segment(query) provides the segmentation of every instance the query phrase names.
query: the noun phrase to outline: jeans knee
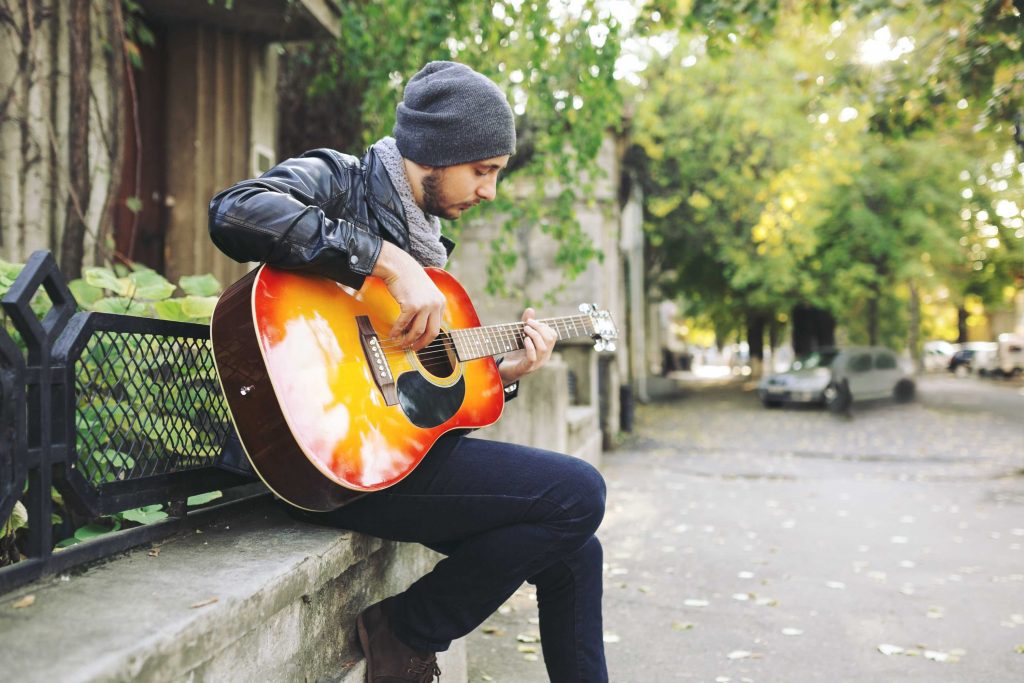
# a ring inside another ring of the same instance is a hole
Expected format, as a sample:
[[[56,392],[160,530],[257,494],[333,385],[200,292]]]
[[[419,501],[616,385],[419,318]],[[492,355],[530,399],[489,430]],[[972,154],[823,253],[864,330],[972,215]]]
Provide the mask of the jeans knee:
[[[578,461],[577,470],[574,479],[577,489],[575,514],[579,520],[579,532],[586,537],[591,537],[596,531],[604,517],[607,490],[605,481],[599,471],[591,465],[583,461]]]

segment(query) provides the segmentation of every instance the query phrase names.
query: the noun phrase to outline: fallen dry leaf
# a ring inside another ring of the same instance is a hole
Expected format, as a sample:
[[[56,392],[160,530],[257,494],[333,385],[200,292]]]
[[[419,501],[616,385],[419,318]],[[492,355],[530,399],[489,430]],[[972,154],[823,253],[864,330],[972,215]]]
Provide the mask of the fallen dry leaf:
[[[219,598],[213,597],[190,605],[190,608],[200,608],[218,602]]]
[[[34,594],[30,594],[23,597],[13,603],[12,606],[15,609],[21,609],[26,608],[34,604],[36,598]]]

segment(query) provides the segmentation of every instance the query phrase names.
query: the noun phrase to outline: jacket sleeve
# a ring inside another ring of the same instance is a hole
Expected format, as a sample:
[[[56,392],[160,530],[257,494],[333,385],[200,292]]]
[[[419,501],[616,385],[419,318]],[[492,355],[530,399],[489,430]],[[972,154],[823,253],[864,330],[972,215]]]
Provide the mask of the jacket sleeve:
[[[238,262],[260,261],[284,269],[304,271],[327,277],[356,289],[360,288],[366,275],[372,272],[382,245],[382,239],[348,221],[329,217],[324,209],[345,203],[350,189],[347,170],[341,157],[330,150],[314,150],[300,157],[283,161],[259,178],[240,182],[214,196],[210,203],[209,226],[211,238],[219,249]]]

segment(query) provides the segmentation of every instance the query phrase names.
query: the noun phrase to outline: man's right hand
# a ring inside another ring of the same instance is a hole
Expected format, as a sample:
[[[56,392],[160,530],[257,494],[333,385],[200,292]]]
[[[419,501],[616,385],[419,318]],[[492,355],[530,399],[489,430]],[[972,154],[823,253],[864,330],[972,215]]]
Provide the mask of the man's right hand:
[[[402,308],[389,335],[391,339],[399,342],[404,347],[419,351],[434,340],[439,332],[446,301],[444,295],[429,277],[423,267],[408,254],[385,240],[372,273],[384,281],[389,291]]]

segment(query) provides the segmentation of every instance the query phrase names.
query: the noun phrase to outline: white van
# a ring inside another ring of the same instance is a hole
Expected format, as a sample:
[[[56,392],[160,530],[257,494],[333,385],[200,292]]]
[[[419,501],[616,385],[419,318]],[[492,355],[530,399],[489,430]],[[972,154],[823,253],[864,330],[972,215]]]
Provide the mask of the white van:
[[[1004,376],[1017,376],[1024,372],[1024,337],[1005,333],[998,336],[996,355],[995,372]]]
[[[944,371],[948,369],[950,361],[958,349],[958,346],[943,340],[933,340],[924,342],[922,352],[922,364],[925,372]]]

